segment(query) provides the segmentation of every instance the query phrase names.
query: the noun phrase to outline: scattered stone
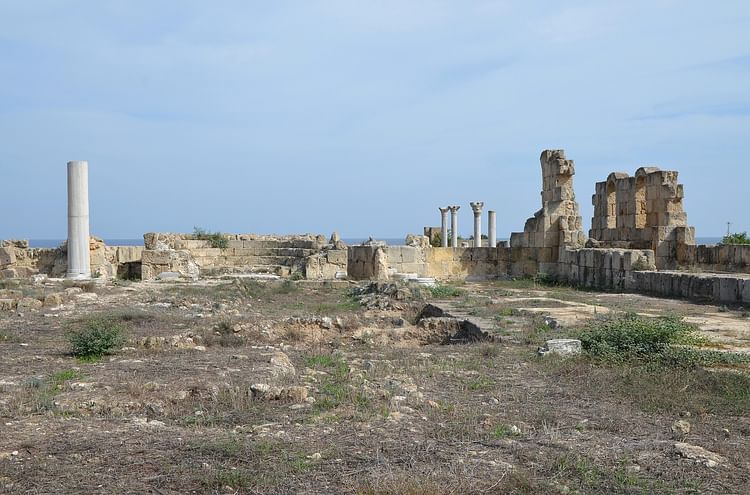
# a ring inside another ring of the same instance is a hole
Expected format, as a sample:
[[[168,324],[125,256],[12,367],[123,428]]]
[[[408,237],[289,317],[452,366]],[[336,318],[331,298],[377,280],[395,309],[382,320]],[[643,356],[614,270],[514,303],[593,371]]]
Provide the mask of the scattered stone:
[[[695,461],[696,463],[704,465],[711,468],[727,464],[728,460],[724,457],[701,447],[679,442],[674,444],[675,451],[680,456]]]
[[[671,429],[674,439],[681,439],[690,433],[691,429],[691,425],[688,421],[684,420],[677,420],[672,424]]]
[[[545,315],[544,320],[544,324],[551,329],[555,330],[560,328],[559,322],[555,319],[551,317]]]
[[[176,272],[162,272],[157,275],[157,279],[163,281],[178,281],[182,279],[182,275],[180,273]]]
[[[0,311],[8,311],[13,310],[16,306],[16,301],[12,299],[0,299]]]
[[[71,288],[66,288],[64,291],[66,295],[66,296],[70,297],[74,296],[83,292],[83,289],[79,287],[69,287]]]
[[[63,299],[62,294],[58,293],[52,293],[46,295],[44,301],[43,306],[48,308],[61,306],[63,303]]]
[[[541,356],[545,356],[550,354],[554,354],[562,356],[572,356],[581,354],[582,350],[581,340],[576,339],[554,339],[546,341],[545,346],[538,349],[538,354]]]
[[[37,311],[43,307],[43,302],[35,298],[25,297],[18,301],[16,309],[17,313],[26,313],[30,311]]]
[[[294,375],[297,371],[286,354],[282,352],[276,352],[270,358],[269,362],[272,366],[271,374],[277,377],[290,375]]]

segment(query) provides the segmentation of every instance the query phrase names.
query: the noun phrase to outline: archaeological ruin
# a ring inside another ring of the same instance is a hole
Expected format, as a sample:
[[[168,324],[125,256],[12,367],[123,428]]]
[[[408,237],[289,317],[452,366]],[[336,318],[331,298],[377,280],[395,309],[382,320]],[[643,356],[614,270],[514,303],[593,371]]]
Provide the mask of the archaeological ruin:
[[[526,221],[523,231],[511,233],[509,242],[497,241],[495,210],[487,211],[486,243],[483,239],[482,214],[485,203],[479,200],[470,204],[474,222],[472,240],[461,240],[458,235],[458,205],[440,206],[440,227],[424,227],[424,235],[410,235],[405,245],[395,246],[372,240],[359,245],[346,246],[336,234],[276,236],[251,234],[222,234],[219,242],[192,234],[146,233],[143,246],[106,246],[101,239],[89,235],[88,210],[88,162],[78,161],[68,162],[68,242],[55,249],[30,248],[27,241],[7,240],[0,245],[0,278],[26,278],[38,275],[76,279],[101,278],[123,278],[149,280],[192,280],[209,276],[245,276],[323,280],[349,279],[398,280],[451,280],[535,277],[601,290],[627,291],[734,304],[750,304],[750,245],[695,245],[695,229],[689,225],[683,206],[684,186],[677,182],[678,173],[653,167],[640,167],[632,177],[622,172],[611,173],[606,180],[596,184],[593,196],[594,215],[586,237],[574,189],[575,164],[560,150],[544,150],[540,158],[542,177],[541,208]]]

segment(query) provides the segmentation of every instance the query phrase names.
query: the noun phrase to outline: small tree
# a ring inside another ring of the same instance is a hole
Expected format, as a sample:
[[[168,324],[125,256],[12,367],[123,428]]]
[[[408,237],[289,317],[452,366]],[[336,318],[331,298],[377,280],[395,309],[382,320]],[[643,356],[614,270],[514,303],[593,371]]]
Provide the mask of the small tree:
[[[725,245],[738,245],[736,244],[745,245],[750,244],[750,238],[746,232],[728,234],[723,237],[720,244]]]

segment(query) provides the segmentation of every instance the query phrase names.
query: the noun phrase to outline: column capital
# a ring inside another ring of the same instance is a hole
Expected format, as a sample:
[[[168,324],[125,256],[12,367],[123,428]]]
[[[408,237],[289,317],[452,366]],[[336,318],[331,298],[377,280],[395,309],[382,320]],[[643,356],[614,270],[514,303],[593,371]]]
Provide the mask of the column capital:
[[[448,206],[448,208],[451,212],[452,213],[456,213],[460,208],[460,206],[456,205],[450,205],[452,206]]]
[[[442,215],[443,213],[443,215],[447,214],[450,209],[450,207],[448,207],[442,208],[440,207],[438,208]]]
[[[481,214],[482,209],[485,203],[481,202],[471,202],[470,205],[475,215],[476,214]]]

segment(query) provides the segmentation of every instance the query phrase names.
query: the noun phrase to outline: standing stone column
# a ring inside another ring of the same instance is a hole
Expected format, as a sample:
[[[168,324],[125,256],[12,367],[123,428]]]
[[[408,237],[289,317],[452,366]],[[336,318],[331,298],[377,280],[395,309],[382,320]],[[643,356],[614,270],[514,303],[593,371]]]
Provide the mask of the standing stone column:
[[[473,211],[474,215],[474,247],[481,247],[482,243],[481,236],[481,214],[484,203],[482,202],[471,202],[470,205]]]
[[[489,247],[494,248],[496,247],[496,211],[488,211],[488,237]]]
[[[457,213],[461,206],[453,205],[455,206],[447,206],[451,213],[451,247],[458,247],[458,220]]]
[[[88,189],[88,161],[69,161],[67,165],[68,193],[68,232],[67,255],[67,278],[80,279],[86,279],[91,278],[89,246],[89,212]]]
[[[448,247],[448,221],[447,214],[450,208],[446,207],[447,208],[439,208],[441,215],[441,247]]]

